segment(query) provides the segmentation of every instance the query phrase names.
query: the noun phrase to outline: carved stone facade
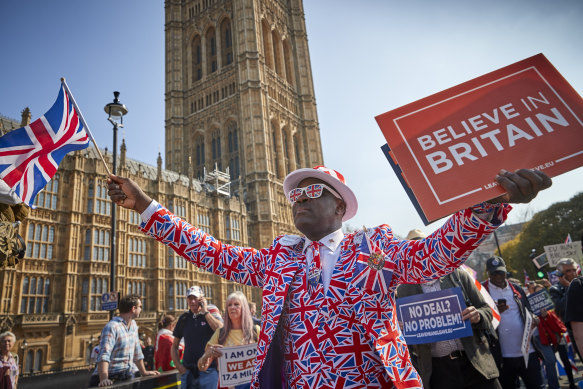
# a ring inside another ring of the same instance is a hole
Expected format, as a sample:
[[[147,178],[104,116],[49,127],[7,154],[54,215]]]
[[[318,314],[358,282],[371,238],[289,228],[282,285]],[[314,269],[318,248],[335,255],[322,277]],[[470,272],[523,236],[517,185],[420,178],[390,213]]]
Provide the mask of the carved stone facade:
[[[287,173],[301,167],[311,167],[322,164],[323,160],[302,1],[252,0],[166,0],[166,168],[186,174],[192,169],[196,176],[202,176],[204,171],[218,166],[222,170],[228,169],[234,182],[241,181],[244,201],[247,207],[250,244],[255,247],[266,247],[277,234],[296,233],[289,205],[282,191],[282,181]]]
[[[37,206],[19,228],[27,244],[27,254],[16,267],[0,269],[0,331],[11,330],[17,335],[17,342],[14,352],[18,352],[24,373],[56,370],[88,364],[89,354],[110,314],[100,309],[101,294],[110,290],[110,256],[111,204],[105,190],[106,170],[92,147],[65,157],[55,177],[35,201]],[[168,312],[177,316],[187,309],[185,295],[189,286],[198,285],[202,287],[209,301],[222,309],[227,295],[235,290],[240,290],[259,305],[261,300],[261,290],[227,282],[218,277],[199,270],[163,245],[145,236],[138,228],[140,221],[138,213],[118,208],[117,223],[116,289],[123,294],[136,293],[142,296],[144,309],[138,323],[141,333],[154,337],[160,317]],[[156,167],[126,158],[126,146],[122,143],[118,174],[134,179],[151,196],[170,208],[176,214],[226,243],[248,245],[246,206],[238,197],[218,194],[210,185],[177,173],[163,170],[160,157]],[[112,154],[106,152],[105,156],[111,169]]]

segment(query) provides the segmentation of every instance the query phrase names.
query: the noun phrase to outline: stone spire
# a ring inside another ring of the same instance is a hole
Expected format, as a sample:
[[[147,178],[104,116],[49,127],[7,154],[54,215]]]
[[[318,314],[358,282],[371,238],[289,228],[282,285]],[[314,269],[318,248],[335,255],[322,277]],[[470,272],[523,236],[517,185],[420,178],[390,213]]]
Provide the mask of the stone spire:
[[[125,143],[125,139],[122,139],[122,143],[120,149],[120,168],[124,168],[126,165],[126,158],[127,148]]]
[[[157,179],[159,182],[162,178],[162,159],[160,151],[158,154],[157,163]]]
[[[191,188],[193,183],[193,174],[194,174],[192,162],[192,158],[189,156],[188,160],[189,162],[188,170],[189,184],[189,188]]]
[[[29,108],[27,106],[21,113],[21,122],[20,126],[23,127],[29,125],[31,120],[31,113]]]

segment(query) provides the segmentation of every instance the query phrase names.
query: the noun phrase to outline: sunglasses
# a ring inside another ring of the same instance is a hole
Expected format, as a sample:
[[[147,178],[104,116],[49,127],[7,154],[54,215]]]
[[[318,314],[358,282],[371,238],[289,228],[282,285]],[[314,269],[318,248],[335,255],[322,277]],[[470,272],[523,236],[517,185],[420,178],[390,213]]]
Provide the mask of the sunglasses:
[[[342,199],[342,198],[337,192],[327,185],[318,183],[319,184],[312,184],[305,187],[300,187],[292,189],[288,194],[288,197],[291,204],[294,204],[301,196],[305,192],[307,197],[311,199],[315,199],[321,197],[324,189],[326,189],[337,198]]]

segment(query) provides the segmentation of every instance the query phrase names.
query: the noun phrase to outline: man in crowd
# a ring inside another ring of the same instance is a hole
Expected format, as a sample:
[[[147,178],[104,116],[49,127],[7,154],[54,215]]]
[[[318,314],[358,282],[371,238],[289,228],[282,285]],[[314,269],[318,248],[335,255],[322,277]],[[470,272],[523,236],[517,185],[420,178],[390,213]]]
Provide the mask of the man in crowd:
[[[549,289],[549,293],[555,306],[555,311],[561,320],[565,321],[566,291],[573,279],[577,277],[577,271],[576,262],[571,258],[562,258],[556,265],[557,274],[560,281]]]
[[[134,319],[138,318],[142,309],[142,305],[140,297],[136,295],[129,295],[121,298],[119,302],[119,309],[120,315],[108,322],[102,331],[101,336],[100,351],[97,360],[97,367],[91,377],[89,387],[113,385],[114,382],[128,380],[134,378],[134,374],[132,366],[132,361],[137,367],[141,376],[158,375],[158,371],[149,371],[145,369],[138,333],[138,327]]]
[[[541,389],[543,385],[541,366],[533,342],[529,339],[529,351],[528,362],[526,366],[522,350],[522,341],[528,317],[533,318],[530,330],[535,328],[538,324],[538,319],[532,312],[527,296],[521,287],[508,281],[507,277],[508,273],[504,260],[500,257],[494,256],[487,260],[486,267],[489,277],[483,284],[497,304],[498,309],[501,315],[500,323],[497,329],[498,337],[498,343],[493,348],[492,352],[500,370],[500,383],[504,389],[512,389],[517,388],[516,384],[519,376],[521,377],[527,389]]]
[[[101,340],[101,335],[99,335],[97,341],[97,343],[93,348],[90,355],[90,365],[94,368],[96,367],[97,359],[99,355],[100,347],[99,347]]]
[[[341,223],[355,216],[358,206],[356,198],[341,174],[331,169],[320,167],[299,169],[287,175],[283,183],[284,191],[290,201],[295,225],[304,236],[288,235],[277,237],[271,246],[260,250],[226,245],[175,216],[145,194],[133,181],[111,175],[109,182],[109,195],[116,204],[139,212],[143,220],[141,227],[144,232],[167,244],[197,266],[235,282],[263,288],[262,325],[251,387],[281,388],[352,387],[421,387],[419,376],[411,364],[405,343],[397,322],[394,304],[394,291],[399,283],[419,283],[442,277],[464,262],[475,247],[504,221],[509,208],[508,202],[529,202],[541,190],[551,185],[550,179],[542,172],[531,170],[501,171],[495,180],[507,192],[501,197],[456,213],[438,230],[423,240],[405,241],[395,239],[388,225],[357,231],[344,236]]]
[[[561,258],[556,265],[557,274],[559,278],[559,282],[549,288],[549,293],[554,304],[556,313],[562,321],[566,324],[565,307],[566,306],[567,290],[570,284],[577,276],[577,265],[573,258]],[[575,351],[581,360],[583,360],[572,331],[572,327],[567,325],[568,333]],[[565,349],[561,351],[564,353],[566,349],[566,345],[562,345],[560,346]]]
[[[472,325],[473,335],[463,338],[409,346],[413,363],[420,375],[425,389],[437,389],[441,388],[460,389],[470,388],[493,389],[501,388],[497,378],[499,374],[498,369],[490,351],[487,338],[491,330],[492,310],[479,291],[473,280],[465,270],[458,269],[440,279],[421,284],[402,284],[396,289],[399,298],[457,287],[461,288],[466,307],[462,314],[462,320],[469,319]],[[419,230],[411,230],[406,239],[422,239],[427,236]]]
[[[583,300],[583,277],[580,276],[572,280],[569,286],[566,294],[565,317],[566,325],[572,330],[574,343],[578,345],[583,345],[583,304],[581,303]]]
[[[199,358],[203,355],[206,345],[214,333],[216,329],[222,327],[222,322],[220,315],[211,313],[206,299],[202,290],[199,286],[192,286],[188,291],[186,296],[189,310],[181,315],[178,320],[173,332],[174,340],[171,349],[171,356],[181,375],[181,389],[216,389],[218,381],[218,375],[216,361],[204,372],[199,371],[197,365]],[[182,338],[184,338],[184,351],[182,364],[179,357],[179,346]]]
[[[147,370],[154,370],[154,347],[152,344],[152,340],[150,336],[146,336],[144,340],[144,345],[143,343],[142,351],[144,358],[144,364]]]
[[[257,308],[256,303],[252,302],[249,302],[250,313],[251,313],[254,326],[255,325],[261,325],[261,319],[256,316],[257,314]]]

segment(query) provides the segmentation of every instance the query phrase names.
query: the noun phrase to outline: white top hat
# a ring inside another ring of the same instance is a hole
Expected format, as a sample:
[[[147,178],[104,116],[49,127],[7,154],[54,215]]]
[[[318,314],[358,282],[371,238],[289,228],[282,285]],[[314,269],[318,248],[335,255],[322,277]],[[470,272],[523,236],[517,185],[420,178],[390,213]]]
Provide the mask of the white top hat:
[[[288,174],[285,179],[283,185],[284,192],[287,197],[292,189],[296,188],[301,181],[307,178],[315,178],[321,180],[330,186],[339,193],[346,205],[346,211],[343,217],[342,222],[347,221],[356,215],[358,208],[358,203],[356,197],[350,188],[346,185],[345,180],[343,175],[336,171],[322,166],[317,166],[313,168],[304,168],[296,170]]]

